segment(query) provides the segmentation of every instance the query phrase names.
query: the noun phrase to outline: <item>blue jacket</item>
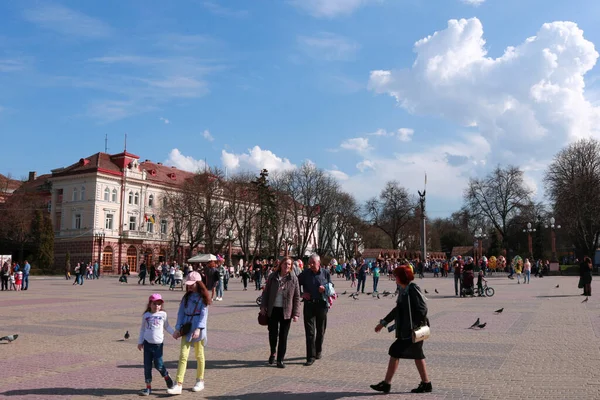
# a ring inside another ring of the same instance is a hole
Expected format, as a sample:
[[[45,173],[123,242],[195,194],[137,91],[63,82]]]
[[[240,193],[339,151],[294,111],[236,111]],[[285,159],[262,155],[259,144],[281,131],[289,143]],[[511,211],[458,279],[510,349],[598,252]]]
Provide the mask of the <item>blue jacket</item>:
[[[29,275],[30,271],[30,267],[31,268],[29,263],[26,263],[24,267],[24,272],[23,270],[25,276]]]
[[[185,305],[185,301],[183,298],[180,304],[177,317],[177,322],[175,326],[176,331],[180,331],[182,326],[186,323],[191,321],[192,325],[191,329],[187,336],[187,341],[191,343],[201,341],[202,341],[205,346],[207,343],[207,325],[208,307],[203,302],[199,293],[193,292],[188,296],[187,306]],[[192,341],[192,335],[195,329],[201,329],[200,337]]]

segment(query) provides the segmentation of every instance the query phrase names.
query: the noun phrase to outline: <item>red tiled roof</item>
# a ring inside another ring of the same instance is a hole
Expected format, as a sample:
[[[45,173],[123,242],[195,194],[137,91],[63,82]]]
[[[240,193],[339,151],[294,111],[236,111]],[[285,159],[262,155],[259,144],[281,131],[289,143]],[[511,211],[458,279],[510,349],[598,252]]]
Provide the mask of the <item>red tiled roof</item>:
[[[12,179],[1,174],[0,175],[0,191],[2,192],[6,192],[11,193],[17,189],[22,185],[22,181]]]
[[[184,181],[196,175],[193,173],[160,164],[148,160],[139,164],[141,169],[147,171],[146,179],[151,182],[165,185],[176,186],[183,186]]]

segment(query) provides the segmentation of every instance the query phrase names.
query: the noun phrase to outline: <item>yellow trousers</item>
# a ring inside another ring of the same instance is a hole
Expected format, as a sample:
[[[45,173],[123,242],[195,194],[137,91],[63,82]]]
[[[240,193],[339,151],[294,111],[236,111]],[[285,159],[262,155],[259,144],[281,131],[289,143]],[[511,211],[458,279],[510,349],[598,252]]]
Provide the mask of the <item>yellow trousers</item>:
[[[187,363],[191,345],[194,346],[195,351],[195,355],[197,362],[197,375],[196,373],[197,380],[203,380],[204,378],[205,361],[204,352],[204,345],[202,341],[191,343],[187,341],[186,337],[182,337],[181,342],[180,353],[176,378],[177,383],[183,383],[185,374],[187,367]]]

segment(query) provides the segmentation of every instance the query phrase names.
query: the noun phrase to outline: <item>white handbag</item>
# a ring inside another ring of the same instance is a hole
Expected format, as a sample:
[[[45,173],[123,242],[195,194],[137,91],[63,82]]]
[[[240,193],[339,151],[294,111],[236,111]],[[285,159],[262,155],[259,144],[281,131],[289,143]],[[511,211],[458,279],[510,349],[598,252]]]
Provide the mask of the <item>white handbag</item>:
[[[431,333],[429,326],[425,325],[420,327],[412,330],[412,342],[417,343],[425,340],[429,338]],[[412,316],[412,310],[410,302],[410,293],[408,293],[409,316],[410,320],[411,328],[413,327]]]

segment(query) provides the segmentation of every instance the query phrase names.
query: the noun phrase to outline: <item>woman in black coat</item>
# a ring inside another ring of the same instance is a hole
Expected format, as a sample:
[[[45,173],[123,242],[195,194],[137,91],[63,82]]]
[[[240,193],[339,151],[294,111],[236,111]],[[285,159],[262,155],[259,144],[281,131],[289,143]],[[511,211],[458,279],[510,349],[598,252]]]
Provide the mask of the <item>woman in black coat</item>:
[[[592,270],[592,263],[590,257],[586,256],[583,261],[580,265],[580,283],[583,287],[584,291],[583,296],[591,296],[591,292]]]
[[[390,359],[384,381],[376,385],[371,385],[372,389],[386,393],[391,390],[391,381],[398,367],[399,359],[413,359],[420,375],[421,381],[418,387],[411,391],[415,393],[432,392],[432,385],[427,374],[425,359],[422,348],[423,341],[412,343],[412,335],[413,329],[418,328],[429,322],[427,318],[427,306],[418,286],[413,282],[414,274],[410,266],[402,265],[393,270],[397,285],[401,288],[396,307],[375,327],[375,332],[379,332],[390,322],[395,321],[396,340],[389,348]],[[412,327],[410,321],[412,313]]]

